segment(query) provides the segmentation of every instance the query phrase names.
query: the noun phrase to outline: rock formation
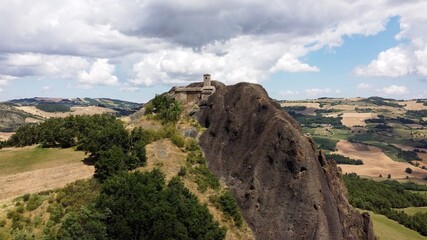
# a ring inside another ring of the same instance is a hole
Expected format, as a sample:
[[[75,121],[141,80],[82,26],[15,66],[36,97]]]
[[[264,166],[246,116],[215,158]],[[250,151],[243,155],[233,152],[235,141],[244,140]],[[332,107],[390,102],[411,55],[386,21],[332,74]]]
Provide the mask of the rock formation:
[[[207,159],[209,169],[230,187],[241,208],[245,219],[258,239],[374,239],[371,221],[368,214],[360,214],[349,205],[346,196],[346,190],[340,177],[340,172],[335,163],[326,161],[322,154],[318,154],[312,139],[304,136],[298,123],[269,98],[265,90],[259,85],[244,83],[228,86],[218,82],[213,82],[216,92],[200,104],[199,121],[207,129],[200,138],[200,143]]]

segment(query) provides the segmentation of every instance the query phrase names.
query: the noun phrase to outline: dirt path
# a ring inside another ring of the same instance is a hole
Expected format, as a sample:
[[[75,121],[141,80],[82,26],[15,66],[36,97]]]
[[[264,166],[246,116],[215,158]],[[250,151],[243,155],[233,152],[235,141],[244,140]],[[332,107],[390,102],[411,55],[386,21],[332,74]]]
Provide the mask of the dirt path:
[[[66,184],[74,181],[80,179],[88,178],[92,176],[94,172],[94,166],[88,166],[82,163],[73,163],[56,167],[41,169],[10,175],[0,176],[0,201],[20,196],[26,193],[33,193],[56,188],[64,187]]]
[[[389,173],[393,179],[405,179],[407,175],[411,179],[422,179],[427,176],[427,171],[413,166],[408,163],[394,161],[384,154],[380,148],[369,146],[362,144],[353,144],[345,140],[340,140],[337,144],[338,151],[334,152],[351,158],[364,160],[364,165],[339,165],[342,169],[344,174],[353,172],[363,176],[377,177],[381,174],[383,178],[386,178]],[[412,174],[405,173],[405,169],[408,167],[413,170]]]

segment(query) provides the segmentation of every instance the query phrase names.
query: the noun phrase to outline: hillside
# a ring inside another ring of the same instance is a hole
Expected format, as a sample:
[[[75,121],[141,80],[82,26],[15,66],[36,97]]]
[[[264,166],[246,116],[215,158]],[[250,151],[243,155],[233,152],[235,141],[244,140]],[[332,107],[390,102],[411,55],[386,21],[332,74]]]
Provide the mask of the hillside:
[[[402,100],[386,99],[378,97],[370,97],[372,98],[338,99],[325,98],[309,100],[293,101],[280,101],[282,108],[289,112],[296,120],[300,122],[304,133],[312,137],[320,148],[327,152],[337,154],[354,159],[360,159],[364,161],[364,165],[340,165],[344,172],[348,173],[355,172],[363,176],[376,178],[389,175],[394,179],[404,180],[408,179],[423,183],[427,183],[424,179],[427,175],[427,140],[427,101],[422,99],[414,100]],[[406,168],[411,168],[411,173],[405,172]]]
[[[33,97],[35,98],[18,99],[14,99],[0,104],[0,132],[11,132],[15,130],[26,123],[32,123],[39,122],[46,118],[55,117],[65,117],[70,115],[97,114],[108,113],[113,114],[119,117],[129,115],[135,112],[141,108],[142,104],[119,100],[106,98],[76,98],[72,99],[54,98],[47,98]]]

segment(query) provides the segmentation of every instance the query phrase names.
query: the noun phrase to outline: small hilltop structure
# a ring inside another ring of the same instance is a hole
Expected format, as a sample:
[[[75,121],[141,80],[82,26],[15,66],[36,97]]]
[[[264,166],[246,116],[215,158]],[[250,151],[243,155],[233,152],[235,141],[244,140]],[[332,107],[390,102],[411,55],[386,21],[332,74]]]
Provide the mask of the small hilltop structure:
[[[204,74],[203,77],[203,84],[202,87],[200,83],[192,84],[188,86],[184,87],[180,86],[176,86],[171,89],[171,91],[174,95],[175,99],[185,104],[193,102],[196,103],[202,100],[205,100],[211,95],[215,92],[215,88],[211,83],[211,75],[209,74]]]

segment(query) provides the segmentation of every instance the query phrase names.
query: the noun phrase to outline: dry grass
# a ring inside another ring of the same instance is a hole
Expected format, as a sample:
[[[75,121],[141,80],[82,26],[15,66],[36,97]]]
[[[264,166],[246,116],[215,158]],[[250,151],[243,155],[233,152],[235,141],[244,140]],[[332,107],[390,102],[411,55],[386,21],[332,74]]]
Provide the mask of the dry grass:
[[[407,105],[403,107],[403,108],[407,110],[422,110],[427,109],[427,106],[423,105],[423,103],[418,103],[414,100],[410,100],[412,101],[406,101],[398,103],[402,105],[405,104]]]
[[[313,102],[286,102],[284,103],[280,103],[281,107],[292,106],[306,106],[307,108],[311,108],[320,109],[320,107],[319,103]]]
[[[365,126],[366,125],[365,121],[366,119],[375,118],[377,117],[377,115],[373,113],[365,113],[349,112],[345,112],[347,113],[343,113],[342,117],[343,119],[341,120],[342,124],[348,127],[352,127],[357,125],[361,126]]]
[[[342,104],[338,105],[331,106],[327,109],[333,109],[345,111],[355,111],[355,108],[358,106],[352,105],[347,105]]]
[[[168,182],[172,177],[176,176],[181,167],[186,165],[187,154],[178,148],[168,139],[162,139],[146,146],[147,158],[147,166],[137,169],[141,171],[150,171],[155,168],[159,168],[165,175]],[[209,197],[217,193],[216,191],[209,189],[203,193],[200,192],[194,178],[187,172],[187,173],[183,180],[185,185],[199,200],[202,204],[206,204],[210,212],[213,216],[215,220],[228,229],[226,239],[231,240],[236,240],[245,239],[250,240],[255,239],[249,227],[244,226],[240,229],[234,226],[231,220],[229,219],[209,201]]]
[[[84,107],[71,107],[71,112],[46,112],[38,109],[34,106],[19,106],[21,107],[16,107],[16,108],[34,115],[37,115],[45,118],[58,117],[66,117],[70,115],[92,115],[97,114],[110,113],[114,112],[113,110],[106,108],[94,106]]]
[[[158,168],[166,175],[166,179],[169,181],[172,177],[176,176],[181,166],[185,165],[187,154],[183,152],[177,147],[168,139],[161,139],[163,140],[156,141],[146,146],[147,163],[145,167],[139,168],[139,170],[148,171]]]
[[[78,152],[71,149],[42,149],[31,146],[22,148],[7,148],[0,150],[0,200],[12,198],[28,193],[33,193],[55,188],[63,187],[68,183],[72,182],[79,179],[88,178],[92,176],[94,172],[94,167],[85,165],[81,161],[85,156],[83,152]]]
[[[14,133],[15,132],[0,132],[0,141],[5,141],[9,139]]]
[[[372,177],[377,177],[381,174],[383,178],[386,178],[389,173],[393,179],[406,179],[407,175],[411,179],[417,179],[421,181],[427,175],[427,171],[413,166],[408,163],[394,161],[382,152],[382,150],[376,147],[369,146],[362,144],[353,144],[345,140],[340,140],[337,144],[338,151],[334,152],[354,159],[362,159],[365,165],[340,165],[340,166],[344,173],[349,173],[353,172],[359,174],[357,175]],[[412,174],[407,174],[405,170],[408,166],[413,170]]]
[[[94,172],[94,166],[88,166],[82,163],[72,163],[55,167],[41,169],[25,172],[10,175],[0,176],[0,199],[9,199],[28,193],[34,193],[46,190],[63,187],[69,183],[81,179],[90,178]]]

